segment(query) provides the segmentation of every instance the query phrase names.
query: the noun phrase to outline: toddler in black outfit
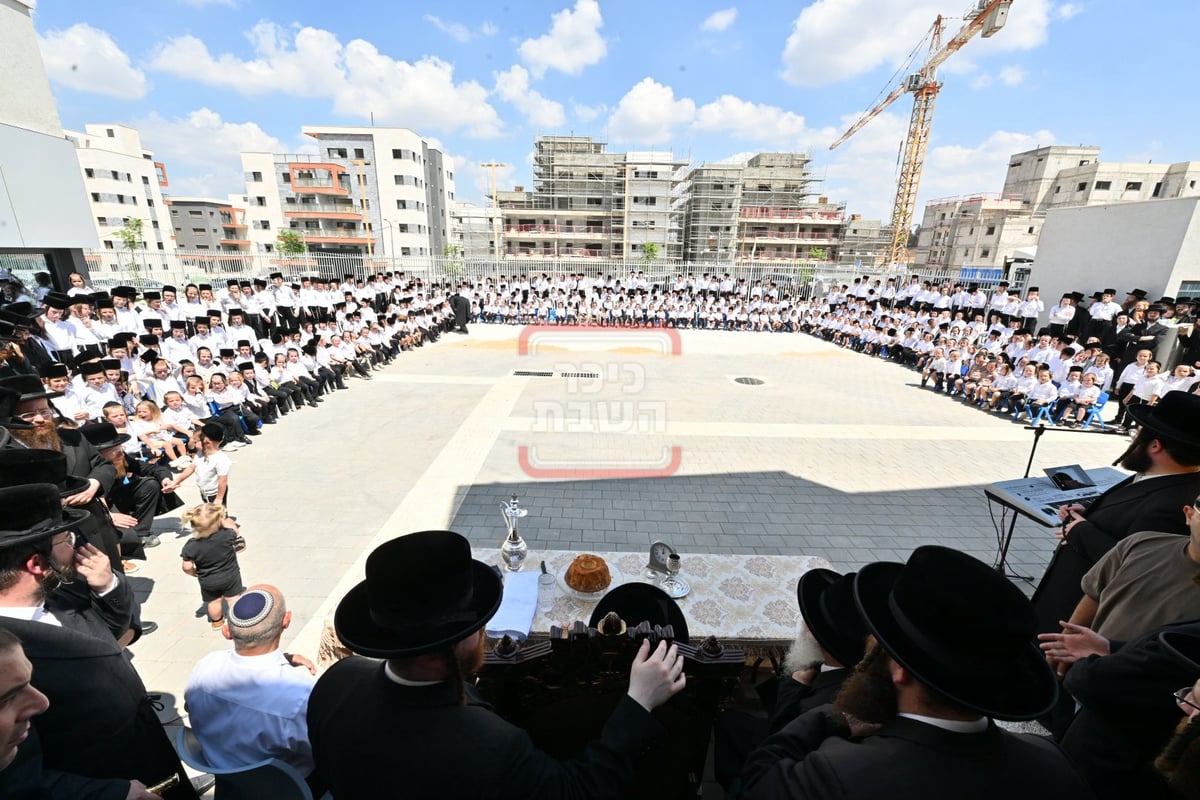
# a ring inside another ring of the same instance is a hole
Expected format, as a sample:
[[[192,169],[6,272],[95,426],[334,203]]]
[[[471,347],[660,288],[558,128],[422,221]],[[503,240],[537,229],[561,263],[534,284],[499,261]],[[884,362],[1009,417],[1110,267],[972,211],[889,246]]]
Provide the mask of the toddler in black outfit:
[[[244,547],[244,542],[238,534],[237,523],[228,517],[224,506],[213,503],[205,503],[185,511],[181,519],[192,528],[193,538],[184,545],[181,554],[183,560],[182,568],[185,573],[198,578],[203,601],[207,604],[208,619],[214,629],[220,629],[224,623],[223,600],[232,603],[244,590],[236,553]]]

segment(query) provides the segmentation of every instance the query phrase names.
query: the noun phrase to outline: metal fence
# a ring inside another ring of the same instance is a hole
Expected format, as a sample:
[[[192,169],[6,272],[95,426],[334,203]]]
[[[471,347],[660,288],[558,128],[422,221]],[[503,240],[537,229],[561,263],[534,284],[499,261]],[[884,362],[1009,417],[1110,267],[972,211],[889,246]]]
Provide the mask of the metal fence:
[[[468,280],[473,283],[488,279],[581,274],[593,279],[613,278],[624,282],[631,273],[643,272],[651,283],[664,284],[678,275],[728,274],[734,280],[744,279],[750,284],[773,281],[794,294],[805,297],[818,296],[832,288],[865,276],[883,281],[894,277],[900,287],[915,273],[923,280],[938,282],[964,280],[991,289],[1000,278],[1000,270],[937,269],[907,268],[892,270],[876,267],[840,265],[828,262],[771,261],[763,259],[733,262],[687,262],[658,259],[653,261],[588,258],[562,258],[478,259],[418,256],[372,257],[359,254],[309,253],[289,258],[273,253],[222,253],[210,251],[180,251],[173,253],[138,252],[134,254],[117,250],[85,251],[89,284],[104,290],[123,283],[143,289],[169,284],[181,287],[189,283],[209,283],[222,287],[227,279],[247,280],[281,271],[286,277],[316,276],[340,282],[348,275],[361,279],[380,272],[400,272],[429,281]],[[37,256],[0,256],[0,263],[32,286],[32,272],[45,270],[45,263]]]

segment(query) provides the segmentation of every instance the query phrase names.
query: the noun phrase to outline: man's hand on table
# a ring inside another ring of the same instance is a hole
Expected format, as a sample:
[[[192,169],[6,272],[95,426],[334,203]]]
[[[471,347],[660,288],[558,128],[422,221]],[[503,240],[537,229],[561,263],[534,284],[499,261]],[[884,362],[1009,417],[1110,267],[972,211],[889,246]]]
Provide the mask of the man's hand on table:
[[[683,658],[679,655],[677,646],[672,643],[668,649],[666,641],[661,641],[651,654],[649,639],[643,639],[631,668],[628,694],[631,698],[648,711],[660,706],[684,688],[686,684],[686,677],[683,672]]]

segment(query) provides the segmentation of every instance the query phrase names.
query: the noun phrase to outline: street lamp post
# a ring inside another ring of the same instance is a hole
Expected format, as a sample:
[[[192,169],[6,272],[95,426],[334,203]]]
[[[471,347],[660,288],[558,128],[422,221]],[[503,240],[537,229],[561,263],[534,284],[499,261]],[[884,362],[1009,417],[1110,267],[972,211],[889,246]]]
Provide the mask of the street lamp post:
[[[497,263],[497,271],[501,255],[500,246],[501,248],[500,220],[498,212],[498,203],[496,181],[496,169],[509,166],[508,164],[496,162],[480,163],[481,167],[488,168],[490,172],[493,215],[493,248]]]
[[[368,233],[368,256],[373,258],[374,233],[373,232],[367,205],[365,172],[364,167],[371,164],[371,162],[363,159],[355,159],[350,162],[358,167],[359,176],[360,198],[361,209],[364,220],[364,224]]]
[[[387,219],[383,219],[383,222],[389,233],[388,255],[392,262],[393,270],[395,267],[394,231],[396,223]]]

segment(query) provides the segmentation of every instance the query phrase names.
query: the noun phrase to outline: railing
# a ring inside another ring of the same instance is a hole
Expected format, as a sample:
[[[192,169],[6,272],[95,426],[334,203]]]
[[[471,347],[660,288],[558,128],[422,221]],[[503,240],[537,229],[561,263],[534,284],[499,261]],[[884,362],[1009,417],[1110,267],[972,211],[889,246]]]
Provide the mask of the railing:
[[[522,233],[527,234],[548,234],[552,235],[563,234],[571,234],[604,236],[613,233],[614,229],[608,227],[584,226],[569,226],[529,224],[523,225],[510,225],[504,228],[505,233],[512,234]]]
[[[827,211],[822,211],[811,209],[791,209],[750,206],[740,208],[739,217],[743,219],[778,219],[824,221],[842,223],[844,214],[844,208],[839,208]]]

